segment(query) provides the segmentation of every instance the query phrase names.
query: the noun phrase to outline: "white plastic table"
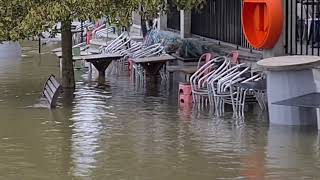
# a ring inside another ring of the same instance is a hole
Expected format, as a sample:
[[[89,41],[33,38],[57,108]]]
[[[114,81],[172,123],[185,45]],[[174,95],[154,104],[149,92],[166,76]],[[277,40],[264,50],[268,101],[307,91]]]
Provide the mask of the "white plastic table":
[[[264,68],[267,73],[267,90],[269,113],[269,119],[272,124],[289,125],[308,125],[317,123],[317,117],[316,110],[312,108],[289,106],[284,106],[275,104],[273,103],[285,100],[312,93],[317,91],[314,79],[312,68],[313,68],[320,64],[320,57],[316,56],[284,56],[280,57],[275,57],[262,60],[258,62],[258,65]]]

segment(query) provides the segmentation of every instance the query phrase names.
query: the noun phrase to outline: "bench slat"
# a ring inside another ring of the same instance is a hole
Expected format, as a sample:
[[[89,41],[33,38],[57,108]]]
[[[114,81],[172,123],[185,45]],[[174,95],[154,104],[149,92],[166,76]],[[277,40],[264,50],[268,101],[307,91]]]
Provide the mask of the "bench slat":
[[[62,88],[62,86],[59,86],[56,90],[56,92],[53,97],[52,99],[51,106],[52,107],[56,107],[56,103],[57,101]]]
[[[51,100],[54,94],[54,92],[53,92],[48,88],[46,86],[43,92],[43,93],[46,92],[47,92],[47,94],[51,95],[49,97]]]
[[[51,75],[46,82],[43,90],[43,94],[49,104],[50,104],[50,108],[54,108],[56,106],[56,102],[59,96],[61,90],[61,86],[57,80],[56,80],[54,75]]]
[[[56,88],[58,88],[60,85],[56,79],[52,76],[51,76],[49,80],[50,80],[55,87]]]
[[[50,80],[49,82],[48,80],[47,85],[53,93],[55,92],[58,87],[56,87]]]
[[[43,93],[48,103],[51,105],[52,101],[52,98],[51,97],[47,91],[43,91],[45,92]]]
[[[50,89],[46,87],[44,91],[45,92],[46,92],[50,95],[50,99],[53,97],[55,92]]]

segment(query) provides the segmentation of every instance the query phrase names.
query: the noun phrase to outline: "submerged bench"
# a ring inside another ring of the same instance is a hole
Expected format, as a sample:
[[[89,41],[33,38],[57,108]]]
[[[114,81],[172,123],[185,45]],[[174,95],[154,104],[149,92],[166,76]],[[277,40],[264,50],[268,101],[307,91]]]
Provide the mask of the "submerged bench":
[[[62,87],[55,78],[55,76],[54,75],[50,75],[50,76],[46,82],[44,86],[43,93],[44,98],[46,99],[48,103],[50,108],[54,108],[56,107],[56,103]]]

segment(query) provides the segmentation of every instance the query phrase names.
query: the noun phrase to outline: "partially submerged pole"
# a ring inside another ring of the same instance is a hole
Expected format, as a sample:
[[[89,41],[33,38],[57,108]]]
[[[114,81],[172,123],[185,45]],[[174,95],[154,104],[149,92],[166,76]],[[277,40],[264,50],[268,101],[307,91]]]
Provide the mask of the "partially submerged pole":
[[[41,54],[41,35],[39,35],[38,38],[39,50],[39,54]]]
[[[62,21],[62,26],[61,31],[62,37],[61,41],[62,51],[62,85],[64,89],[69,89],[67,88],[74,89],[75,87],[74,70],[73,66],[72,47],[72,38],[71,25],[71,21],[69,18],[68,20]]]
[[[84,41],[83,32],[84,32],[83,21],[81,19],[81,43],[85,42]]]

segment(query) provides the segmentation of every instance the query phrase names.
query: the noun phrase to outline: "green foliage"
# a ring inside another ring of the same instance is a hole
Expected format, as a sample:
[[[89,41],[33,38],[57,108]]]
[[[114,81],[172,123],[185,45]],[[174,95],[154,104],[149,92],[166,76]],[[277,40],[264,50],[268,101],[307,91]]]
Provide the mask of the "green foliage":
[[[174,3],[178,8],[178,9],[191,10],[193,8],[195,8],[202,9],[204,5],[206,2],[206,0],[175,0]]]
[[[28,36],[28,34],[22,30],[21,26],[20,25],[23,20],[28,12],[28,3],[24,0],[0,0],[0,43],[1,41],[12,40],[16,40],[20,38],[24,38]]]
[[[127,26],[131,24],[133,11],[139,12],[143,19],[152,19],[157,17],[162,13],[166,11],[168,5],[166,0],[62,0],[0,0],[0,41],[13,40],[21,39],[39,34],[41,31],[59,21],[67,21],[76,19],[81,20],[86,20],[92,17],[92,19],[104,16],[108,17],[110,23],[115,23],[121,26]],[[204,4],[205,0],[173,0],[173,3],[180,9],[190,9],[194,7],[200,7]]]

